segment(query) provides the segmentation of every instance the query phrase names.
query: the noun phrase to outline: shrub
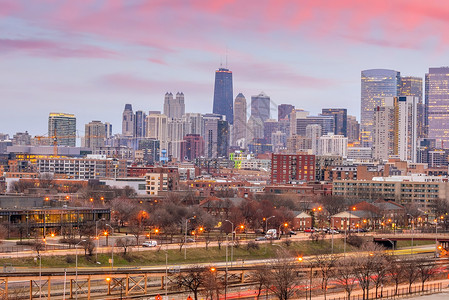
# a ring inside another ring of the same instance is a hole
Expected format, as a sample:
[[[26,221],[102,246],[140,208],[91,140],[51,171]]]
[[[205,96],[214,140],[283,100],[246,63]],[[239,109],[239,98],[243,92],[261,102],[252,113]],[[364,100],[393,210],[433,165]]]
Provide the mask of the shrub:
[[[348,244],[353,246],[359,248],[363,245],[364,241],[362,237],[355,235],[352,234],[348,235],[346,240]]]
[[[248,251],[253,250],[258,250],[259,248],[259,244],[258,244],[254,241],[249,241],[247,244],[247,249]]]

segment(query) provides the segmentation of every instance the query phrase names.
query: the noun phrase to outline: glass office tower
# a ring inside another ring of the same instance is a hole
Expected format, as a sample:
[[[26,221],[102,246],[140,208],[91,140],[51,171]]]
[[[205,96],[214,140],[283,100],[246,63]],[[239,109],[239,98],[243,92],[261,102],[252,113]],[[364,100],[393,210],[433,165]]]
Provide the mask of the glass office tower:
[[[213,102],[213,113],[226,116],[226,121],[233,125],[233,92],[232,73],[229,69],[223,68],[219,68],[215,73],[214,101]]]
[[[361,72],[361,141],[363,147],[371,147],[373,141],[372,136],[374,113],[374,109],[378,106],[384,106],[384,97],[395,97],[399,95],[400,83],[400,72],[392,70],[382,69],[372,69],[370,70],[365,70]]]

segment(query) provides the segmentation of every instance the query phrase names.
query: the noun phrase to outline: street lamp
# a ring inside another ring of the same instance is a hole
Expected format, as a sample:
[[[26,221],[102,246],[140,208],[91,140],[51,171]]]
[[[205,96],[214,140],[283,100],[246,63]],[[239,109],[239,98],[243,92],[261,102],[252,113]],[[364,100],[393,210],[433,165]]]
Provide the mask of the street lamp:
[[[78,253],[77,248],[78,250],[77,246],[81,243],[86,242],[86,240],[82,240],[75,245],[76,259],[76,268],[75,266],[76,278],[75,280],[76,284],[76,289],[75,293],[76,295],[76,299],[78,299],[78,286],[79,288],[78,281]]]
[[[113,259],[114,249],[114,244],[115,244],[113,240],[110,241],[112,242],[111,249],[111,269],[113,269],[114,257]],[[105,226],[107,226],[111,228],[111,235],[112,235],[114,231],[113,228],[110,224],[105,224]]]
[[[98,234],[98,222],[100,221],[104,221],[105,219],[103,218],[101,219],[100,219],[96,221],[95,222],[95,233],[97,241],[96,259],[97,264],[98,262],[98,253],[100,245],[100,236]]]
[[[224,222],[229,222],[231,225],[231,231],[232,237],[231,235],[232,239],[230,240],[232,240],[231,251],[231,266],[232,268],[233,257],[233,253],[234,237],[234,223],[229,220],[224,220]]]
[[[271,216],[267,218],[263,218],[265,219],[266,226],[265,227],[265,234],[267,232],[268,228],[268,220],[272,218],[275,218],[275,216]]]
[[[192,217],[187,219],[186,218],[185,227],[185,242],[186,246],[185,244],[184,258],[186,261],[187,255],[187,231],[188,221],[191,220],[195,219],[195,216]]]
[[[279,239],[281,239],[281,228],[283,225],[285,229],[286,228],[288,227],[288,223],[284,222],[286,223],[281,224],[279,227]]]

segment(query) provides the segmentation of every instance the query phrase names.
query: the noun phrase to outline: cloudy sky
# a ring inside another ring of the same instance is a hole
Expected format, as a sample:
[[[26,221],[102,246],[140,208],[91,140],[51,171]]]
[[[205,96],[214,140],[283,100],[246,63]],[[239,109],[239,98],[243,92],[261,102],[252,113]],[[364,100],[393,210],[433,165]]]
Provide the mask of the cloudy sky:
[[[92,120],[112,122],[114,132],[121,131],[121,116],[125,103],[131,103],[134,110],[161,110],[165,91],[184,91],[187,112],[212,112],[214,69],[226,64],[233,71],[234,96],[241,92],[248,98],[262,91],[269,95],[275,104],[290,103],[316,114],[324,107],[347,107],[350,114],[360,115],[360,70],[374,68],[396,69],[404,75],[423,76],[429,67],[449,65],[449,6],[446,0],[385,0],[369,1],[347,0],[172,0],[105,0],[101,1],[79,0],[0,0],[0,99],[2,106],[0,113],[0,132],[12,134],[27,130],[34,135],[47,134],[47,121],[49,112],[75,113],[80,136],[84,134],[84,124]]]

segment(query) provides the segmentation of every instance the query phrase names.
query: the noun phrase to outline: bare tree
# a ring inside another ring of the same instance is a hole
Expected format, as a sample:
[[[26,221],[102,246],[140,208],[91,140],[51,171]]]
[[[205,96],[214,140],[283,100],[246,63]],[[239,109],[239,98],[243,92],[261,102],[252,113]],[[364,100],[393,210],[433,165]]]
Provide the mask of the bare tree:
[[[387,267],[387,277],[394,283],[395,287],[395,291],[394,295],[397,295],[398,291],[399,284],[404,281],[405,270],[404,265],[399,262],[395,260],[390,257]]]
[[[119,247],[123,248],[123,255],[127,255],[129,247],[133,246],[132,245],[132,243],[131,239],[125,238],[118,238],[116,242],[117,247]]]
[[[372,276],[374,275],[376,266],[380,261],[382,256],[380,253],[383,248],[375,244],[371,243],[367,243],[362,246],[360,255],[354,258],[355,265],[354,270],[355,277],[358,279],[360,287],[362,288],[362,299],[368,299],[369,293],[370,285],[372,281]]]
[[[383,286],[386,280],[388,272],[388,261],[384,253],[378,253],[378,254],[374,256],[374,259],[375,263],[373,267],[373,281],[375,288],[375,294],[377,298],[379,287]]]
[[[220,294],[224,286],[224,283],[218,279],[216,272],[216,270],[213,271],[209,269],[204,271],[204,281],[203,285],[204,289],[204,293],[206,297],[206,299],[210,299],[212,300],[214,299],[219,300],[220,296]]]
[[[270,284],[268,288],[279,300],[286,300],[292,297],[295,293],[295,286],[299,284],[300,280],[297,273],[298,267],[298,262],[291,256],[289,252],[284,250],[278,251],[277,256],[270,265],[269,280]]]
[[[411,287],[414,282],[418,279],[420,275],[418,269],[418,263],[414,260],[404,263],[403,268],[404,266],[404,276],[408,285],[409,289],[409,293],[411,293]]]
[[[316,257],[316,265],[319,270],[321,277],[321,289],[323,290],[324,296],[324,300],[328,299],[327,298],[327,291],[329,279],[332,277],[334,268],[335,267],[338,260],[338,256],[331,254],[318,254]]]
[[[339,284],[343,285],[344,289],[345,289],[348,300],[350,299],[352,291],[356,285],[357,278],[355,276],[355,272],[354,270],[356,266],[356,261],[352,258],[345,258],[342,260],[338,261],[335,271],[335,275]]]
[[[86,241],[82,242],[82,244],[84,251],[85,256],[90,255],[88,256],[92,256],[93,253],[95,249],[95,244],[93,240],[89,238]]]
[[[54,176],[52,173],[41,173],[39,176],[39,187],[42,188],[50,188],[53,186]]]
[[[421,259],[417,261],[417,267],[421,284],[421,288],[423,292],[424,290],[424,286],[426,281],[430,279],[436,272],[435,267],[435,263],[434,261],[424,260],[425,259]]]
[[[198,294],[201,288],[204,284],[205,278],[205,273],[206,269],[202,266],[193,266],[185,271],[180,273],[176,278],[177,285],[179,288],[183,288],[193,293],[195,300],[198,300]]]
[[[267,265],[261,265],[256,267],[256,268],[251,274],[252,279],[256,282],[257,286],[257,294],[256,298],[259,299],[261,295],[262,291],[265,286],[266,289],[269,285],[269,277],[268,275],[270,271]]]

